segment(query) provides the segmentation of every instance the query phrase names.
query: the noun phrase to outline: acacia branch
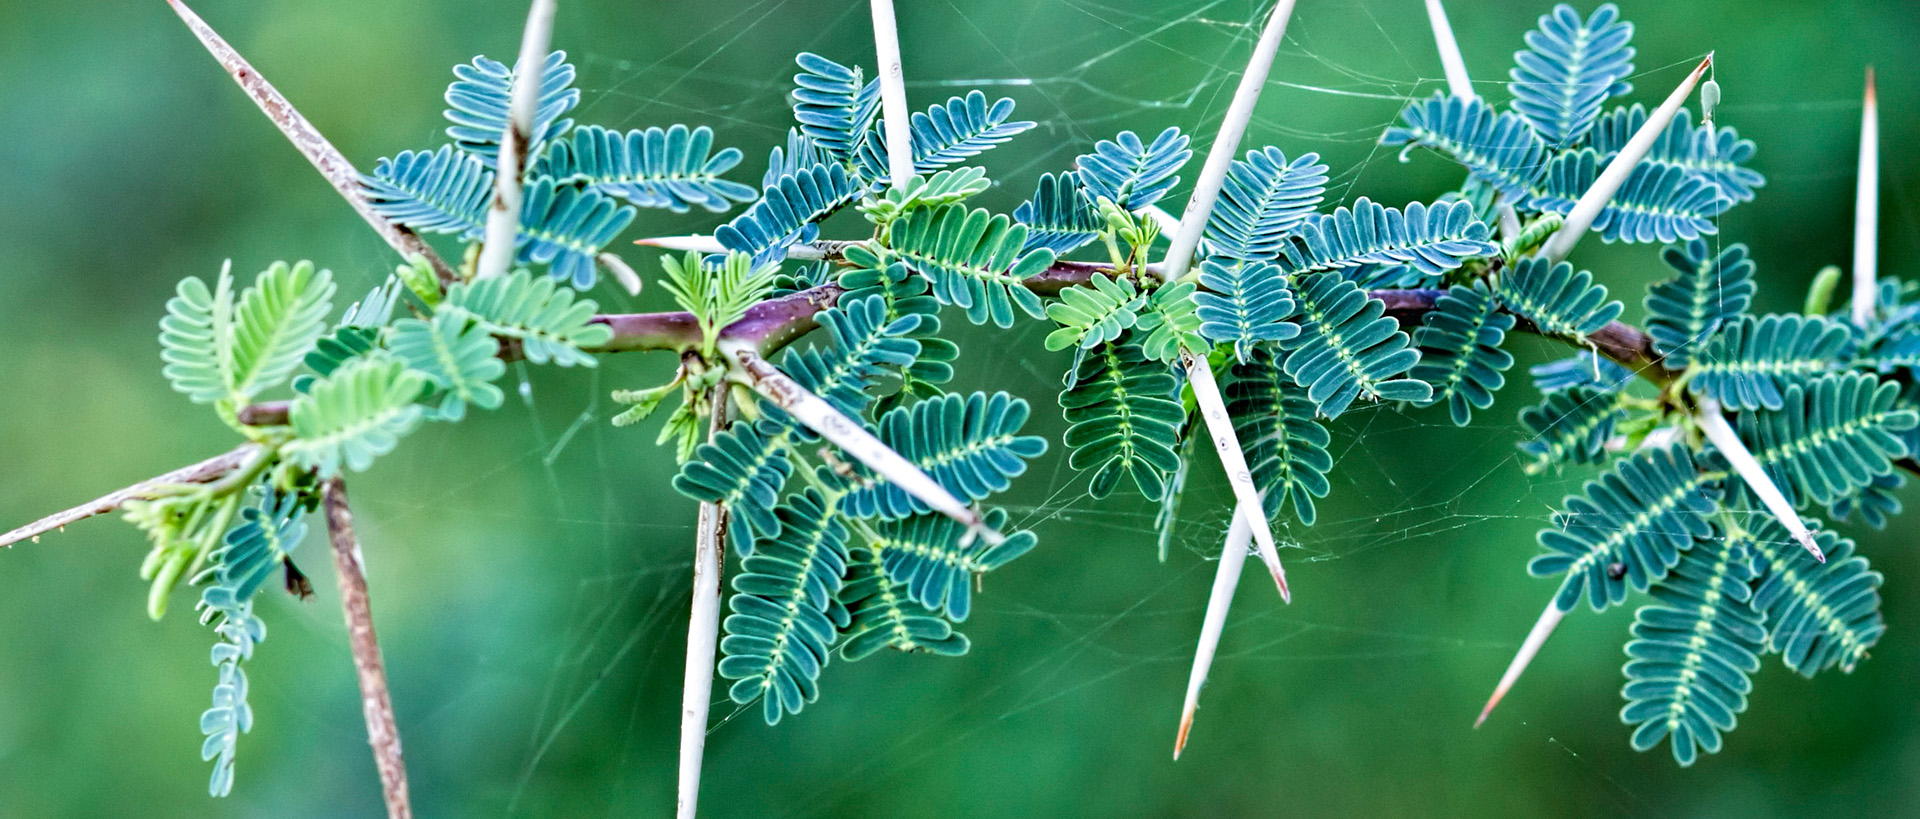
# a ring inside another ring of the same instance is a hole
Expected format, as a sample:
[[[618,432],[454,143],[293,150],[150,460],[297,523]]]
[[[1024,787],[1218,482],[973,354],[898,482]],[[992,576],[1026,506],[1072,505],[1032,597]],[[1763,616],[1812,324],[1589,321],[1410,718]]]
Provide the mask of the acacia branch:
[[[223,454],[126,487],[81,505],[54,514],[0,535],[0,547],[9,547],[22,540],[33,539],[91,517],[116,511],[129,501],[149,500],[169,494],[183,486],[213,483],[251,462],[260,452],[260,444],[247,443]]]
[[[291,103],[224,39],[180,0],[167,0],[194,35],[260,109],[310,162],[326,180],[383,239],[404,258],[420,257],[425,259],[444,286],[458,278],[453,270],[418,234],[376,213],[361,188],[357,170]]]
[[[412,815],[400,740],[378,642],[374,629],[362,553],[355,534],[344,481],[336,476],[322,485],[323,507],[339,578],[342,603],[359,685],[368,738],[381,779],[389,819],[409,819]]]

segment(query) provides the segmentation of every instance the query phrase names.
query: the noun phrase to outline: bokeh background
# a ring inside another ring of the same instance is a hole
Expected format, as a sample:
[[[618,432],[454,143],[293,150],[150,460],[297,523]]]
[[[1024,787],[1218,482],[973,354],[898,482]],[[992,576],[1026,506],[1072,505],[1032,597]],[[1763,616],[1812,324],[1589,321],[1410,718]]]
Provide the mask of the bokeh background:
[[[1037,402],[1034,428],[1057,443],[1007,498],[1042,547],[989,579],[966,628],[976,648],[961,661],[890,655],[828,669],[822,701],[776,728],[717,704],[702,805],[710,816],[1884,816],[1920,811],[1920,570],[1913,519],[1859,537],[1882,572],[1889,634],[1858,672],[1803,681],[1770,659],[1726,752],[1681,771],[1662,750],[1636,755],[1616,714],[1628,608],[1573,615],[1486,728],[1469,730],[1473,715],[1554,586],[1522,570],[1551,506],[1586,475],[1524,477],[1514,450],[1516,409],[1533,399],[1522,376],[1474,429],[1453,429],[1439,412],[1354,411],[1335,424],[1339,469],[1317,526],[1283,531],[1297,602],[1284,608],[1261,582],[1244,583],[1186,758],[1167,759],[1227,505],[1224,485],[1196,480],[1168,562],[1156,562],[1147,504],[1124,496],[1091,503],[1057,458],[1062,421],[1047,407],[1065,360],[1039,351],[1044,328],[1030,322],[1009,333],[971,335],[959,386],[1004,388]],[[611,430],[609,390],[655,383],[672,363],[635,354],[588,372],[512,371],[526,399],[454,427],[427,427],[353,484],[415,800],[421,816],[661,816],[670,811],[694,506],[666,487],[674,466],[646,428]],[[154,324],[179,277],[311,257],[360,292],[390,271],[394,258],[237,91],[160,1],[0,4],[0,529],[227,448],[232,434],[167,387],[159,372]],[[250,665],[257,730],[242,741],[234,796],[209,800],[195,724],[215,677],[186,592],[159,624],[144,617],[140,536],[115,520],[97,520],[0,555],[0,815],[370,817],[381,811],[325,545],[314,538],[296,555],[320,589],[314,602],[263,595],[269,637]],[[1816,268],[1847,260],[1862,67],[1880,67],[1885,153],[1882,271],[1919,275],[1919,18],[1909,0],[1628,0],[1639,49],[1636,99],[1655,103],[1704,51],[1717,50],[1723,121],[1760,142],[1761,197],[1724,217],[1721,237],[1755,247],[1765,309],[1794,309]],[[901,33],[916,108],[979,85],[1042,125],[984,161],[1004,184],[985,199],[1005,210],[1100,137],[1177,125],[1210,136],[1263,12],[1250,0],[903,0]],[[753,182],[790,122],[784,100],[796,50],[871,64],[865,3],[852,0],[668,2],[563,2],[555,39],[581,66],[580,120],[619,127],[704,123],[749,155],[736,177]],[[525,4],[495,0],[203,0],[198,8],[357,163],[441,142],[440,94],[455,62],[514,52]],[[1402,164],[1372,143],[1406,98],[1432,93],[1441,74],[1418,0],[1302,0],[1247,143],[1325,155],[1340,199],[1426,200],[1458,182],[1460,172],[1431,155]],[[1454,23],[1481,91],[1500,99],[1511,53],[1545,3],[1454,3]],[[1630,304],[1663,271],[1655,249],[1590,243],[1577,256]],[[718,217],[643,215],[628,236],[709,230]],[[661,309],[658,287],[634,298],[600,289],[610,309]],[[1559,352],[1521,338],[1523,366]],[[627,257],[654,279],[652,254],[623,244]]]

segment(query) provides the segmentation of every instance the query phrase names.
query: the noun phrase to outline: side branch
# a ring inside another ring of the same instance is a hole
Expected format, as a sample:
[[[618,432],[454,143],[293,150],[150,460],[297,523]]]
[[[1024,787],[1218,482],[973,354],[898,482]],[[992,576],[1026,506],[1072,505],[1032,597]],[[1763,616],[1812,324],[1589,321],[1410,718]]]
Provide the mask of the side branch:
[[[336,477],[323,484],[323,506],[339,578],[342,602],[361,694],[368,739],[381,777],[389,819],[408,819],[412,816],[400,741],[381,654],[373,624],[362,553],[355,534],[343,479]]]
[[[226,453],[123,488],[82,505],[71,508],[0,535],[0,547],[8,547],[22,540],[32,539],[94,516],[113,512],[129,501],[151,499],[169,494],[183,486],[213,483],[253,460],[260,450],[259,445],[248,443]]]
[[[449,284],[457,279],[453,269],[416,233],[377,214],[361,190],[356,169],[295,107],[242,56],[201,18],[180,0],[168,0],[171,6],[195,36],[261,110],[311,163],[332,186],[390,246],[404,257],[419,256],[425,258],[443,284]]]

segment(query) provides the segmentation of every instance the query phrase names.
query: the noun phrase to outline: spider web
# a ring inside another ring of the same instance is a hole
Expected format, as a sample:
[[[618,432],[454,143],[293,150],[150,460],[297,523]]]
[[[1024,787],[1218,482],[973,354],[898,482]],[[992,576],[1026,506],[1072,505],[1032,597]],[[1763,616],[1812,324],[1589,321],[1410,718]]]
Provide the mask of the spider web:
[[[964,330],[955,391],[1004,389],[1034,404],[1029,431],[1049,437],[1051,450],[998,501],[1042,538],[1037,552],[989,576],[967,624],[975,650],[957,661],[891,655],[827,668],[820,701],[770,729],[716,685],[702,805],[716,815],[833,816],[905,804],[875,794],[909,789],[943,763],[1102,710],[1147,725],[1152,760],[1163,760],[1231,503],[1212,456],[1199,447],[1167,563],[1154,561],[1154,505],[1124,493],[1096,502],[1065,462],[1059,414],[1050,408],[1066,358],[1041,352],[1042,323],[1024,321],[1009,331]],[[1553,586],[1524,577],[1534,531],[1590,471],[1526,478],[1513,444],[1527,435],[1513,415],[1535,399],[1524,367],[1568,353],[1540,339],[1514,336],[1507,345],[1519,358],[1495,407],[1456,429],[1442,411],[1360,407],[1334,423],[1332,490],[1314,527],[1281,521],[1282,551],[1300,601],[1285,608],[1253,571],[1243,581],[1195,731],[1195,750],[1232,735],[1234,721],[1256,719],[1285,734],[1343,694],[1275,690],[1271,680],[1318,676],[1356,686],[1361,699],[1435,686],[1447,737],[1463,747],[1490,741],[1464,728]],[[611,430],[607,391],[663,381],[666,356],[620,356],[587,374],[515,371],[522,405],[482,421],[517,446],[488,469],[424,492],[364,494],[370,516],[391,521],[418,517],[547,534],[533,549],[587,553],[538,565],[535,581],[560,588],[544,601],[508,607],[546,612],[544,653],[500,657],[498,645],[472,648],[511,683],[451,683],[434,711],[530,709],[520,741],[491,750],[496,769],[513,773],[485,803],[515,815],[547,815],[584,766],[607,793],[588,803],[663,805],[671,797],[694,506],[665,488],[672,457],[650,440],[656,426]],[[1042,172],[1070,169],[1074,156],[1125,128],[1149,135],[1176,124],[1196,139],[1185,182],[1195,177],[1265,11],[1243,0],[1136,3],[1042,0],[982,6],[950,0],[901,8],[910,100],[917,109],[973,88],[1018,100],[1017,116],[1040,126],[981,158],[998,185],[981,204],[1010,212]],[[1444,86],[1419,4],[1366,1],[1300,4],[1243,150],[1274,143],[1291,155],[1317,150],[1333,168],[1327,208],[1363,194],[1394,206],[1456,187],[1463,172],[1436,158],[1401,165],[1375,141],[1404,105]],[[644,60],[568,44],[581,71],[580,121],[624,128],[684,122],[709,125],[749,157],[733,178],[756,181],[768,147],[784,139],[792,53],[804,49],[871,66],[865,5],[762,0],[704,12],[675,49]],[[1552,769],[1541,780],[1573,784],[1598,815],[1636,815],[1656,799],[1639,781],[1667,759],[1631,753],[1617,721],[1618,652],[1631,606],[1602,615],[1576,614],[1519,688],[1533,705],[1508,701],[1496,745]],[[1583,257],[1637,318],[1643,284],[1660,275],[1652,248],[1583,248]],[[1858,103],[1842,98],[1792,103],[1726,103],[1720,118],[1738,126],[1761,114],[1824,125],[1853,118]],[[1634,100],[1662,94],[1699,56],[1650,38],[1643,27]],[[1501,17],[1503,51],[1466,55],[1483,93],[1503,100],[1507,54],[1541,8]],[[434,474],[433,463],[461,455],[460,439],[431,430],[410,443],[403,484]],[[1851,164],[1839,160],[1769,178],[1776,186],[1850,179]],[[690,233],[689,217],[644,213],[629,236]],[[537,475],[527,501],[502,505],[487,486]],[[658,291],[632,299],[600,289],[611,309],[667,309]],[[1344,744],[1302,729],[1301,752],[1323,762]],[[1142,777],[1175,784],[1203,769],[1159,763]],[[1895,190],[1907,242],[1920,233],[1904,190]],[[970,794],[981,814],[1020,801]],[[936,794],[915,815],[959,804]],[[1162,202],[1176,211],[1187,183]]]

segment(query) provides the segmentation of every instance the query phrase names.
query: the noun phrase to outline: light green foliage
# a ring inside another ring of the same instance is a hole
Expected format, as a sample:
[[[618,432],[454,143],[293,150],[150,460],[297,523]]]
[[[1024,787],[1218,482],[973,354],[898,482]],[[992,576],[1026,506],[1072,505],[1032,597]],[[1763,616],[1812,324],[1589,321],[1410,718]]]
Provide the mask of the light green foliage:
[[[161,322],[164,370],[175,388],[200,403],[224,402],[229,411],[250,402],[255,396],[286,381],[312,344],[323,334],[334,288],[330,274],[304,261],[294,266],[276,262],[235,298],[229,267],[224,267],[212,290],[197,278],[182,280],[176,297],[168,303],[168,316]]]
[[[695,317],[703,336],[702,353],[709,358],[714,356],[720,330],[741,318],[752,305],[764,298],[771,289],[778,264],[755,266],[751,257],[741,252],[729,253],[710,266],[700,253],[690,252],[680,259],[665,255],[661,260],[668,277],[661,282],[681,307]]]
[[[438,313],[429,321],[407,318],[395,322],[387,347],[412,370],[424,374],[434,387],[447,393],[437,413],[442,420],[456,421],[463,418],[468,404],[489,410],[498,408],[505,397],[493,382],[505,374],[505,364],[497,358],[498,343],[485,327],[458,313]]]
[[[282,454],[294,463],[317,471],[324,476],[333,476],[345,468],[364,472],[376,457],[392,451],[400,438],[412,431],[424,417],[424,408],[416,403],[430,382],[424,374],[407,368],[403,361],[389,354],[375,353],[348,361],[328,377],[316,381],[307,394],[296,398],[288,414],[294,438],[282,448]]]
[[[1045,349],[1056,351],[1073,347],[1083,352],[1115,340],[1124,331],[1134,326],[1138,319],[1138,311],[1145,306],[1148,296],[1137,291],[1131,280],[1095,276],[1090,279],[1090,287],[1070,287],[1061,292],[1060,301],[1048,306],[1046,315],[1062,326],[1046,336]]]
[[[458,283],[449,289],[443,309],[470,318],[493,335],[518,340],[525,358],[531,363],[595,367],[596,360],[586,350],[606,343],[611,336],[610,328],[591,321],[599,306],[593,300],[577,299],[574,290],[558,286],[556,279],[534,277],[523,269],[510,275],[478,282]]]

